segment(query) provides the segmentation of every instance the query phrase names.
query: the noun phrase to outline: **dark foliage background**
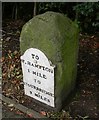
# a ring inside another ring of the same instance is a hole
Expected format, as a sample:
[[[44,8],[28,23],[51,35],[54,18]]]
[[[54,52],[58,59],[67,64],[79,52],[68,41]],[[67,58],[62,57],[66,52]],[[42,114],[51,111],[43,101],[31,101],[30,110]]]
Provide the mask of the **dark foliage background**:
[[[88,33],[97,32],[99,29],[99,2],[87,2],[83,3],[71,2],[39,2],[41,3],[37,2],[37,3],[24,2],[20,3],[22,2],[15,3],[17,2],[11,2],[7,3],[8,2],[4,3],[3,4],[2,10],[3,14],[3,20],[6,19],[21,19],[25,21],[27,21],[33,17],[34,15],[41,14],[47,11],[50,11],[59,12],[67,16],[74,21],[76,21],[79,26],[80,30],[83,32],[90,32]]]

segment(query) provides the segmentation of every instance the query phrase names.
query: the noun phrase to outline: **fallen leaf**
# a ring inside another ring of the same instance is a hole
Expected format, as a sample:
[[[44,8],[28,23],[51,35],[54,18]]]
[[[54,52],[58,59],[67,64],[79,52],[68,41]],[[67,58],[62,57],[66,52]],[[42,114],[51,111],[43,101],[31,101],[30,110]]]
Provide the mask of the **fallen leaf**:
[[[14,52],[14,56],[15,55],[19,52],[15,50]]]
[[[8,107],[13,107],[15,105],[13,104],[9,104]]]
[[[29,114],[27,115],[31,118],[33,118],[33,114]]]
[[[23,113],[19,111],[16,111],[16,114],[22,115]]]
[[[12,38],[10,37],[8,37],[7,36],[6,41],[8,41]]]
[[[46,114],[46,112],[45,111],[41,111],[40,113],[45,116]]]

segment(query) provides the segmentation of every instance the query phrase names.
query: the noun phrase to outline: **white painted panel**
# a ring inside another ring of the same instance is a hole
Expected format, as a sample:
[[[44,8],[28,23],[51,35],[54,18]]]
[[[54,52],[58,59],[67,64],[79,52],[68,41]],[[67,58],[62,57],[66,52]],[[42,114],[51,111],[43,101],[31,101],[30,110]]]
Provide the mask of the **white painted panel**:
[[[54,102],[54,68],[55,66],[50,64],[52,63],[48,61],[48,59],[43,52],[38,49],[34,48],[31,48],[26,50],[23,56],[21,56],[21,61],[23,74],[23,78],[25,94],[40,101],[41,102],[42,102],[50,106],[55,107]]]

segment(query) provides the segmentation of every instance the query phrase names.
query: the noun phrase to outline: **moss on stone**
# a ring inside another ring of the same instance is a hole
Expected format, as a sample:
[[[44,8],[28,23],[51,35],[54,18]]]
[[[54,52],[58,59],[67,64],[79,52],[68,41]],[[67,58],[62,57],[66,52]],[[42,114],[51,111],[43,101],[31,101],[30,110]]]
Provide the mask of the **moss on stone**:
[[[22,30],[20,40],[21,40],[20,43],[21,54],[23,54],[27,49],[32,48],[37,48],[43,52],[47,56],[49,60],[51,60],[54,65],[56,65],[55,72],[55,97],[56,109],[59,110],[61,109],[63,101],[65,100],[67,96],[74,87],[75,85],[76,74],[77,68],[76,69],[77,64],[78,46],[78,29],[75,23],[70,20],[70,19],[59,13],[51,12],[47,12],[45,13],[37,16],[32,19],[24,25]]]

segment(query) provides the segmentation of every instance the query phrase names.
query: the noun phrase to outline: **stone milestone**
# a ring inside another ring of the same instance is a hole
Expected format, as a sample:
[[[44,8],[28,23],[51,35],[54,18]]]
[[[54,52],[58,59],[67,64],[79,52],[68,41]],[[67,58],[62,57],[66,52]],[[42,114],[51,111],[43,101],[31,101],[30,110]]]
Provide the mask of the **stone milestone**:
[[[77,66],[78,46],[78,35],[79,31],[77,25],[68,18],[65,16],[59,13],[53,12],[46,12],[46,13],[39,15],[36,16],[29,21],[23,26],[20,38],[20,43],[21,57],[21,61],[23,74],[23,78],[25,94],[33,98],[38,101],[44,103],[45,107],[49,106],[57,111],[61,109],[65,100],[68,99],[68,94],[74,89],[76,80]]]

